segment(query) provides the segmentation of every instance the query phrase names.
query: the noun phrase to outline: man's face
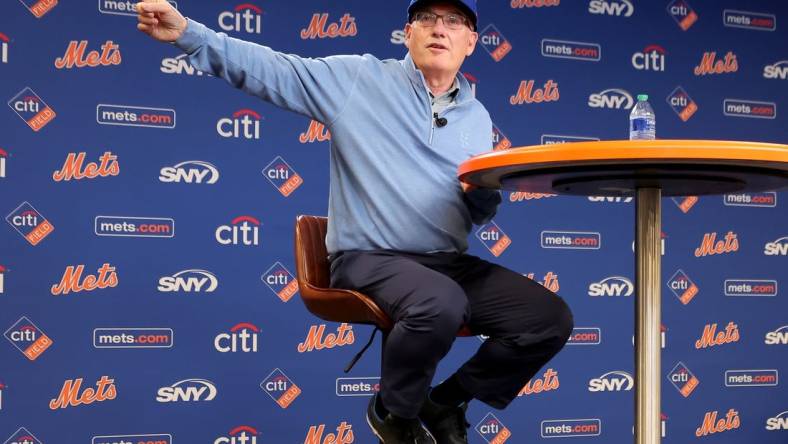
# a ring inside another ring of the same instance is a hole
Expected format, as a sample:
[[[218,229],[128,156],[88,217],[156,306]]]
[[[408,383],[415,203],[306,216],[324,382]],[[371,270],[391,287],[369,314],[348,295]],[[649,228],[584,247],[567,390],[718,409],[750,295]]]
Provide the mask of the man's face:
[[[439,18],[434,26],[426,26],[415,20],[405,26],[406,39],[405,43],[416,66],[425,73],[435,72],[456,73],[467,56],[471,55],[475,47],[479,35],[467,26],[463,26],[458,29],[448,29],[443,20]],[[452,13],[465,17],[462,11],[449,2],[436,2],[419,11],[431,12],[440,16]]]

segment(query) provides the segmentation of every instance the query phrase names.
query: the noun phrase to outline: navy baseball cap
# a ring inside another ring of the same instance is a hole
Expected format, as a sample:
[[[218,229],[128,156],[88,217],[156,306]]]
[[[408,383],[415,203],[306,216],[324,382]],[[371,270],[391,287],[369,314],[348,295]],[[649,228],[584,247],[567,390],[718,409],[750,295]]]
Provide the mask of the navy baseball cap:
[[[478,19],[477,6],[477,0],[455,0],[447,2],[453,3],[463,11],[471,21],[475,32]],[[408,16],[409,20],[416,8],[429,3],[435,2],[437,0],[411,0],[408,9]]]

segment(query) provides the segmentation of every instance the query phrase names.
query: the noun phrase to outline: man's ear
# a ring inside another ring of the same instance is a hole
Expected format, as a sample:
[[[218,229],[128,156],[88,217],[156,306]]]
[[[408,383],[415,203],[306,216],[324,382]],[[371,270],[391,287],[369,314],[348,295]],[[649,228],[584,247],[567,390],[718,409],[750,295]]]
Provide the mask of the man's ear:
[[[476,32],[471,32],[469,36],[468,45],[466,53],[466,56],[470,56],[474,51],[476,44],[478,40],[478,33]]]
[[[411,38],[412,30],[412,26],[409,22],[405,26],[404,30],[405,34],[405,41],[404,43],[407,48],[410,49],[410,47],[409,43]]]

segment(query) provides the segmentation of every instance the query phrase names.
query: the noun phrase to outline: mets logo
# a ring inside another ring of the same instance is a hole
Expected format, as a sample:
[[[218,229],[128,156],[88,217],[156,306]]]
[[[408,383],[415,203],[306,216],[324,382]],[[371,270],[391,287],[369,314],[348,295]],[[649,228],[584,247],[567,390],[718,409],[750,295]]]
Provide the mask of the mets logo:
[[[299,135],[299,142],[303,144],[308,143],[319,142],[326,141],[331,139],[330,131],[326,129],[324,124],[315,120],[311,120],[308,129],[304,132]]]
[[[739,242],[736,233],[730,231],[725,235],[724,240],[717,240],[717,232],[705,233],[701,244],[694,252],[695,257],[702,257],[710,255],[714,255],[735,252],[739,250]]]
[[[729,73],[738,71],[738,65],[737,56],[731,51],[727,52],[723,59],[716,59],[717,53],[713,51],[711,52],[705,52],[699,65],[694,68],[694,75],[699,76],[710,74],[718,74]]]
[[[669,14],[679,26],[682,30],[686,31],[698,20],[698,16],[686,0],[673,0],[668,4],[667,9]]]
[[[535,80],[522,80],[516,93],[510,97],[509,102],[513,105],[521,105],[525,103],[529,104],[556,101],[560,100],[560,92],[558,83],[549,78],[542,88],[534,89]]]
[[[516,9],[528,8],[541,7],[551,7],[560,5],[560,0],[511,0],[510,4],[511,8]]]
[[[667,377],[670,382],[685,398],[690,396],[690,395],[698,385],[699,381],[689,369],[681,361],[668,373]]]
[[[37,245],[46,237],[53,232],[54,226],[39,212],[27,202],[23,202],[6,217],[6,221],[33,246]]]
[[[264,391],[283,409],[287,408],[301,393],[300,388],[296,385],[277,367],[260,383],[260,387]]]
[[[483,47],[497,63],[504,58],[512,49],[512,45],[510,43],[493,24],[490,24],[479,33],[479,39]]]
[[[5,331],[4,336],[21,352],[31,361],[35,360],[54,343],[46,334],[30,321],[27,317],[23,316],[7,330]]]
[[[298,283],[294,276],[279,262],[275,262],[260,278],[272,292],[284,302],[288,302],[299,290]]]
[[[739,428],[741,423],[739,415],[737,411],[733,409],[729,409],[724,419],[718,419],[718,411],[706,412],[701,426],[696,429],[695,436],[699,437],[722,432]]]
[[[677,86],[667,98],[667,102],[680,119],[685,122],[691,118],[698,109],[698,107],[696,103],[681,86]]]
[[[544,373],[542,378],[531,379],[521,390],[518,395],[519,396],[535,394],[541,393],[547,391],[557,390],[560,386],[560,382],[558,376],[558,372],[551,368],[548,368]]]
[[[717,330],[718,324],[716,323],[705,325],[701,338],[695,342],[695,348],[698,349],[721,345],[729,343],[738,342],[740,339],[740,332],[737,325],[731,321],[727,325],[724,332],[720,331],[719,333]]]
[[[38,131],[49,123],[56,117],[56,113],[30,88],[26,87],[7,102],[9,106],[23,121],[25,121],[32,130]]]
[[[101,47],[101,52],[93,50],[87,53],[88,40],[77,41],[71,40],[63,56],[57,58],[54,64],[57,69],[63,69],[105,66],[120,65],[122,61],[122,57],[120,51],[120,46],[116,44],[111,40],[106,41]]]
[[[699,290],[697,286],[689,277],[686,273],[679,269],[674,274],[668,281],[667,285],[670,290],[682,304],[686,305],[698,294]]]
[[[21,427],[5,441],[5,444],[44,444],[39,440],[31,433],[23,427]]]
[[[338,23],[334,23],[328,24],[329,13],[314,13],[307,28],[302,29],[299,36],[306,41],[306,39],[348,37],[356,36],[358,32],[355,18],[348,13],[344,14]]]
[[[496,417],[492,413],[488,413],[476,426],[475,428],[485,441],[490,444],[504,444],[512,435],[508,428]]]
[[[59,394],[58,398],[52,399],[49,404],[50,410],[64,409],[70,406],[75,407],[84,404],[90,404],[115,399],[117,395],[117,390],[113,380],[106,376],[102,376],[96,384],[96,388],[85,388],[80,395],[83,378],[79,378],[75,380],[70,379],[66,380]]]
[[[493,255],[497,257],[501,255],[512,243],[511,239],[502,231],[494,221],[491,221],[479,228],[476,232],[476,236]]]
[[[287,197],[303,183],[303,180],[281,156],[278,156],[263,169],[262,173],[266,178],[283,196]]]
[[[354,442],[354,434],[352,429],[352,425],[343,420],[336,428],[336,433],[329,433],[323,436],[326,430],[325,424],[321,424],[318,426],[312,425],[308,430],[304,443],[308,444],[312,443],[316,444],[321,443],[344,444],[349,444]]]

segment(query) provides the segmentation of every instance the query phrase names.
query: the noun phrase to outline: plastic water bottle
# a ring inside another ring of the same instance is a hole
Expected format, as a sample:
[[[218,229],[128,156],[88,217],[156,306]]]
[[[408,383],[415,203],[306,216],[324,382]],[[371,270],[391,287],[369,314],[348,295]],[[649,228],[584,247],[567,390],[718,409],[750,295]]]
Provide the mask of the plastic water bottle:
[[[653,110],[648,101],[648,96],[644,94],[637,95],[637,103],[632,109],[630,115],[630,132],[629,136],[630,140],[655,140],[655,115]]]

